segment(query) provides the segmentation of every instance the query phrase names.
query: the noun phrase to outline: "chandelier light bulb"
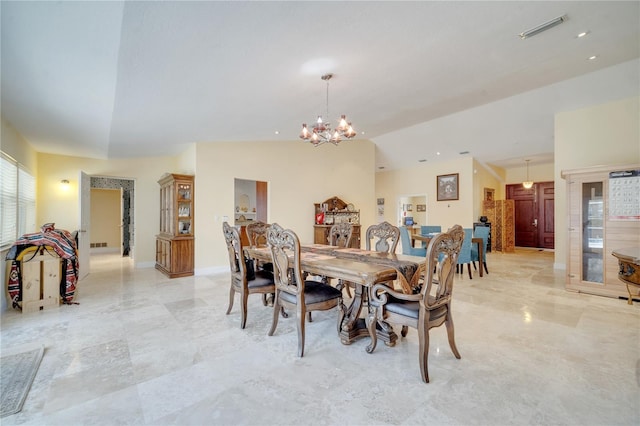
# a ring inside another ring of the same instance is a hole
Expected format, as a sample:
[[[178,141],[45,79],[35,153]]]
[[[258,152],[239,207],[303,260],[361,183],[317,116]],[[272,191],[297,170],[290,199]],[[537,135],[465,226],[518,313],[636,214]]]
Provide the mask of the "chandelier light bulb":
[[[303,139],[308,139],[309,137],[309,131],[305,122],[302,126],[302,131],[300,137]]]

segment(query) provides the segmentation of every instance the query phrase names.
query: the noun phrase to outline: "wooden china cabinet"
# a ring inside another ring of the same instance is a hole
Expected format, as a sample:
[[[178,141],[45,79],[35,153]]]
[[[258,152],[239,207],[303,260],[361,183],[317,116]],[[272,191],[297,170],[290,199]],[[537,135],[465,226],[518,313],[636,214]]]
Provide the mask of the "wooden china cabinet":
[[[326,200],[322,203],[315,203],[315,209],[314,244],[328,244],[328,238],[329,232],[334,223],[351,223],[353,227],[353,232],[351,240],[350,247],[357,248],[361,248],[361,237],[360,212],[354,208],[353,204],[347,203],[337,197],[333,197]]]
[[[170,174],[165,174],[158,182],[160,186],[160,232],[156,237],[156,268],[171,278],[190,276],[194,274],[194,176],[190,175]]]

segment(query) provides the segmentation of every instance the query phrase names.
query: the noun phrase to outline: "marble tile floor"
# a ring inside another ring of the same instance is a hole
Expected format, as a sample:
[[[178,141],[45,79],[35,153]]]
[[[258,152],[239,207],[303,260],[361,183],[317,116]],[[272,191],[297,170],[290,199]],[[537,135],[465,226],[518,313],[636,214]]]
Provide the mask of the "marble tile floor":
[[[553,271],[553,253],[520,249],[516,254],[488,253],[489,274],[469,280],[467,273],[456,276],[453,307],[457,344],[463,359],[455,359],[448,346],[445,327],[432,329],[429,365],[431,384],[421,382],[417,359],[418,339],[414,329],[393,348],[380,343],[373,354],[365,353],[365,338],[345,347],[336,336],[336,311],[314,313],[314,321],[307,325],[305,357],[296,357],[297,338],[293,320],[281,319],[275,336],[267,336],[272,308],[262,306],[259,295],[250,297],[247,329],[239,329],[238,298],[231,314],[225,315],[228,298],[228,274],[169,279],[153,269],[132,269],[129,261],[110,254],[92,256],[92,273],[80,283],[76,300],[80,303],[25,315],[9,309],[1,318],[1,352],[44,343],[46,352],[22,411],[1,420],[2,425],[227,425],[244,424],[267,425],[533,425],[640,425],[640,302],[630,306],[623,300],[565,292],[562,271]]]

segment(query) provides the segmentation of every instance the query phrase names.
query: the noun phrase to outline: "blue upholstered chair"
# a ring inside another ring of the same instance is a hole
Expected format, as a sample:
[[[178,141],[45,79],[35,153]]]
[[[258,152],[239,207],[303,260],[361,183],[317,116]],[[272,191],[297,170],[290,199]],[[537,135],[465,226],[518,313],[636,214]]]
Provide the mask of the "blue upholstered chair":
[[[486,261],[486,257],[488,241],[489,232],[490,228],[488,227],[480,226],[475,229],[474,233],[476,238],[482,238],[483,242],[483,259],[479,259],[479,255],[477,245],[473,244],[471,250],[471,259],[475,266],[476,261],[483,263],[480,267],[484,267],[485,272],[488,274],[488,271]]]
[[[402,226],[400,229],[400,233],[402,248],[402,253],[408,255],[418,256],[425,257],[426,255],[426,248],[414,248],[412,245],[410,236],[408,231],[406,227]]]
[[[425,225],[420,227],[420,229],[421,235],[425,236],[428,234],[435,233],[439,233],[443,232],[440,225]],[[426,248],[426,242],[422,242],[422,246]]]
[[[438,233],[442,232],[441,227],[440,225],[423,225],[425,226],[421,226],[421,235],[426,235],[432,233]]]
[[[473,230],[470,228],[464,228],[464,238],[463,242],[457,261],[457,265],[461,274],[464,272],[464,264],[468,265],[467,266],[470,279],[472,279],[471,266],[471,251]]]

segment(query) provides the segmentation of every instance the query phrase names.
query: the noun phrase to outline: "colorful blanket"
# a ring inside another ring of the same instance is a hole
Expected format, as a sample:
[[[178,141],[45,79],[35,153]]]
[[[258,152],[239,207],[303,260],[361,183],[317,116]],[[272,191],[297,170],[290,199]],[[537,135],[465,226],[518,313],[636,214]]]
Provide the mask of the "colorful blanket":
[[[21,261],[28,261],[30,257],[29,253],[34,252],[31,256],[35,256],[38,252],[55,252],[62,260],[62,268],[64,272],[60,284],[60,293],[63,303],[70,304],[74,298],[79,268],[76,243],[71,234],[65,230],[55,229],[53,224],[44,224],[39,233],[26,234],[14,242],[5,259],[11,262],[8,284],[8,291],[14,308],[20,309],[22,284]],[[40,247],[42,250],[26,250],[33,247]]]

